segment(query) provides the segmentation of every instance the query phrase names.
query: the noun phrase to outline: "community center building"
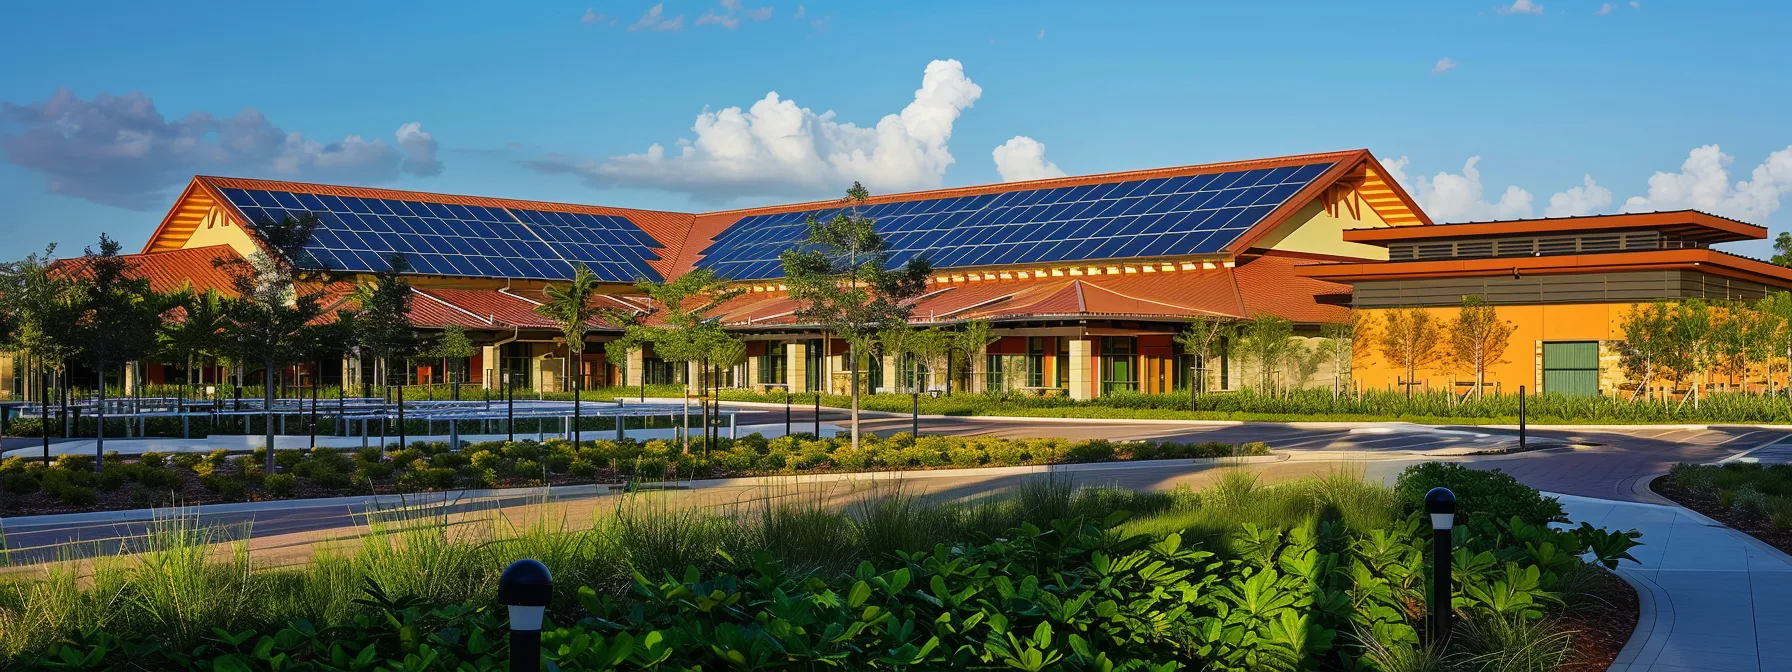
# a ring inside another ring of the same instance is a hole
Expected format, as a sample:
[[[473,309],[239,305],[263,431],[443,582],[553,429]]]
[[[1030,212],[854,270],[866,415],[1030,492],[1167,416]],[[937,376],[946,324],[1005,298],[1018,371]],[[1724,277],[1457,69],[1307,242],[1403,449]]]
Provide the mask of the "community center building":
[[[1792,286],[1792,270],[1710,249],[1712,243],[1766,238],[1765,228],[1693,211],[1457,224],[1434,224],[1366,149],[876,196],[859,209],[886,240],[893,265],[924,257],[934,269],[924,293],[912,302],[915,325],[950,327],[987,320],[999,338],[971,358],[972,370],[954,373],[955,389],[1000,390],[1087,399],[1125,390],[1155,393],[1189,388],[1236,389],[1254,380],[1228,342],[1211,362],[1195,362],[1172,341],[1194,316],[1245,319],[1267,314],[1287,318],[1300,336],[1313,336],[1357,309],[1371,318],[1392,308],[1419,307],[1451,315],[1465,295],[1480,294],[1517,328],[1504,360],[1490,369],[1491,384],[1577,394],[1611,394],[1622,382],[1616,359],[1619,318],[1634,304],[1692,297],[1749,299]],[[184,189],[133,263],[157,290],[230,288],[215,262],[260,251],[254,224],[312,212],[321,222],[308,249],[315,262],[352,276],[380,272],[394,253],[409,261],[413,322],[423,330],[458,325],[481,347],[466,361],[425,363],[405,372],[409,382],[442,382],[445,363],[462,382],[563,390],[574,375],[583,387],[685,382],[686,365],[660,361],[649,347],[613,363],[595,346],[573,362],[556,326],[535,312],[547,284],[571,278],[575,264],[588,265],[607,286],[603,300],[624,311],[649,310],[635,281],[664,281],[704,267],[748,290],[715,311],[724,325],[748,342],[747,360],[726,375],[723,385],[802,392],[847,389],[846,343],[800,321],[785,289],[779,255],[803,241],[809,217],[829,217],[844,204],[828,201],[695,214],[199,175]],[[1435,366],[1409,381],[1368,343],[1358,343],[1350,376],[1354,386],[1452,388],[1464,373]],[[945,371],[912,376],[913,367],[882,358],[867,369],[871,389],[940,388],[948,383]],[[362,384],[373,368],[349,355],[318,370],[294,369],[300,384]],[[133,370],[149,383],[180,378],[164,365],[146,364]],[[1333,368],[1324,361],[1304,383],[1332,386]],[[619,337],[617,325],[593,323],[592,344]],[[0,376],[8,394],[22,389],[22,376]]]

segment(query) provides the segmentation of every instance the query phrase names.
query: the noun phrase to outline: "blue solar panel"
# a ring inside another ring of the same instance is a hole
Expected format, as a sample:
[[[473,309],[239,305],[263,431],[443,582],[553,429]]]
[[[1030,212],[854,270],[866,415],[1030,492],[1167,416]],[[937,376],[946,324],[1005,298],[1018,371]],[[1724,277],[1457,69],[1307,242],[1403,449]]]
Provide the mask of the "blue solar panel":
[[[861,208],[861,214],[872,219],[890,251],[892,265],[923,255],[940,268],[1218,253],[1335,164],[1314,164],[946,198],[882,203]],[[807,238],[807,218],[831,219],[837,209],[746,216],[715,237],[696,264],[729,279],[749,280],[783,277],[779,255]]]
[[[662,246],[624,217],[386,199],[361,198],[259,190],[224,189],[224,196],[254,223],[278,221],[290,214],[316,213],[320,223],[306,249],[318,263],[336,271],[375,272],[387,270],[391,254],[402,254],[416,273],[479,277],[562,280],[572,277],[573,263],[583,263],[606,282],[632,282],[644,278],[656,281],[663,279],[648,262],[660,258],[652,249]]]

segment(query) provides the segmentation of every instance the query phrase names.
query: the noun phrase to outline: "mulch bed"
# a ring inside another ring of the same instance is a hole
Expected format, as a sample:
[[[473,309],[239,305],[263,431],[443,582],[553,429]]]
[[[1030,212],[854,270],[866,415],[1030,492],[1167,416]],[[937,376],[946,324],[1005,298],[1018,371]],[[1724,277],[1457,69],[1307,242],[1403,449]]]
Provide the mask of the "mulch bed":
[[[1640,617],[1638,597],[1634,589],[1620,577],[1610,572],[1601,572],[1589,595],[1575,599],[1557,622],[1560,627],[1574,632],[1569,660],[1556,669],[1560,672],[1602,672],[1609,668],[1630,638]]]
[[[1792,553],[1792,530],[1777,530],[1768,525],[1764,519],[1740,516],[1728,508],[1722,506],[1715,496],[1702,495],[1682,488],[1666,477],[1660,477],[1651,482],[1650,487],[1653,491],[1679,504],[1720,522],[1729,527],[1745,533],[1786,553]]]

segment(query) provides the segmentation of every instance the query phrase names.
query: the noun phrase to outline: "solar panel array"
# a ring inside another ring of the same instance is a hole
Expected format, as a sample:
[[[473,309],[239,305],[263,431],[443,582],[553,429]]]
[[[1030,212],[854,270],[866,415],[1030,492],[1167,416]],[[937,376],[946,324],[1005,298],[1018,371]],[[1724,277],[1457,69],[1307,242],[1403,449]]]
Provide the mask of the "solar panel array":
[[[629,282],[644,278],[656,281],[663,279],[648,262],[660,258],[653,250],[662,246],[629,220],[616,216],[391,199],[362,198],[280,191],[224,189],[224,196],[254,223],[273,222],[308,212],[317,215],[320,223],[305,250],[326,268],[348,272],[378,272],[388,269],[391,254],[402,254],[416,273],[478,277],[559,280],[572,278],[574,263],[585,263],[602,281]]]
[[[936,268],[1065,262],[1218,253],[1335,164],[1314,164],[945,198],[881,203],[860,208],[860,214],[873,220],[889,251],[892,268],[922,255]],[[746,216],[715,237],[697,264],[731,280],[782,278],[781,252],[799,246],[807,235],[806,220],[812,216],[825,220],[837,214],[837,208]]]

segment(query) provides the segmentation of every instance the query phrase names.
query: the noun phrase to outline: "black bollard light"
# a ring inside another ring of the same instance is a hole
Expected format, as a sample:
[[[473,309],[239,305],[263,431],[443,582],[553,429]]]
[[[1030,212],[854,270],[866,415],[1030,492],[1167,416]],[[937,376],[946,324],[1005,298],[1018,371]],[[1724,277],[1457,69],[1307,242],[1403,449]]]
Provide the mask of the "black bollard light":
[[[538,672],[541,668],[541,633],[546,609],[552,598],[552,580],[550,571],[541,563],[533,559],[524,559],[513,562],[502,572],[499,582],[498,602],[508,608],[510,627],[510,672]]]
[[[814,407],[814,434],[818,439],[821,434],[821,392],[816,392]]]
[[[792,425],[791,396],[788,390],[786,391],[785,426],[785,436],[789,436],[792,432]]]
[[[1522,384],[1519,388],[1519,451],[1525,451],[1527,442],[1526,421],[1526,388]]]
[[[1456,507],[1455,494],[1447,488],[1437,487],[1427,492],[1425,499],[1425,507],[1430,519],[1433,532],[1433,590],[1431,602],[1430,640],[1433,647],[1440,651],[1447,641],[1451,629],[1452,611],[1452,548],[1451,537]]]

